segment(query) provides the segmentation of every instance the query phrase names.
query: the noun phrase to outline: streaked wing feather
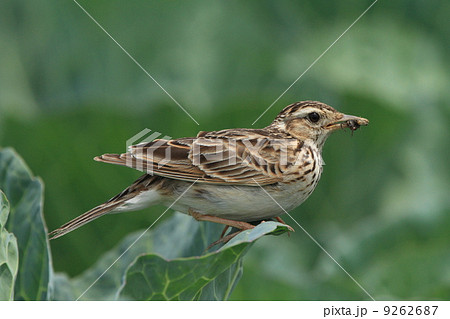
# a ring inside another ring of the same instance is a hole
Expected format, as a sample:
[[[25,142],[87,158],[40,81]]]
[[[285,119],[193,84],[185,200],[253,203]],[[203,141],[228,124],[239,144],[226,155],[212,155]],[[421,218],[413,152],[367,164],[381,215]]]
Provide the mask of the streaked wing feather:
[[[226,130],[215,132],[200,132],[196,138],[182,138],[174,140],[157,140],[147,143],[131,146],[128,153],[120,154],[106,154],[95,159],[103,162],[131,167],[147,173],[185,181],[202,183],[248,185],[252,186],[273,184],[283,180],[282,169],[279,162],[281,149],[278,145],[272,145],[272,140],[266,134],[260,134],[260,130],[249,130],[245,132],[233,130]]]

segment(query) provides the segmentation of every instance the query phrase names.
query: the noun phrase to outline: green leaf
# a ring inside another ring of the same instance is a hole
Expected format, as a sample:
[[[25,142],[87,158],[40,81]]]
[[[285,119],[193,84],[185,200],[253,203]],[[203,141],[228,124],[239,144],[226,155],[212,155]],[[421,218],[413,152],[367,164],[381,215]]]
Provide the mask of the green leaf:
[[[127,271],[124,284],[119,293],[120,299],[133,300],[227,300],[242,273],[242,258],[247,250],[254,241],[267,234],[280,233],[287,230],[287,226],[273,222],[265,222],[250,230],[242,232],[221,248],[214,252],[199,256],[180,258],[169,260],[155,254],[149,254],[138,257]]]
[[[14,284],[16,279],[18,267],[18,250],[17,241],[14,235],[8,232],[5,228],[9,213],[9,204],[5,195],[1,190],[0,193],[0,300],[14,300]]]
[[[276,234],[288,231],[285,225],[272,222],[266,222],[249,231],[242,232],[225,245],[210,253],[205,253],[206,247],[219,238],[223,226],[212,223],[195,221],[192,217],[177,212],[173,217],[149,231],[140,231],[128,236],[114,249],[104,255],[94,266],[78,277],[71,279],[62,273],[54,276],[55,300],[101,300],[128,299],[137,300],[146,299],[213,300],[227,300],[242,275],[242,258],[249,246],[257,239],[267,234]],[[170,276],[165,276],[165,270],[170,271]],[[142,276],[149,280],[142,281]],[[149,250],[155,253],[148,254]]]
[[[43,186],[40,180],[34,177],[24,162],[16,152],[8,148],[0,151],[0,188],[5,194],[9,200],[11,209],[9,218],[6,224],[6,228],[16,236],[19,250],[19,258],[20,262],[17,277],[15,284],[15,299],[22,300],[48,300],[48,285],[51,272],[48,241],[46,234],[47,233],[43,218],[42,210],[43,200]]]
[[[209,223],[204,225],[197,222],[190,217],[182,214],[175,214],[172,218],[146,231],[142,230],[131,234],[124,238],[118,246],[105,254],[97,261],[95,265],[87,270],[81,275],[71,279],[64,274],[57,274],[54,278],[54,300],[74,300],[79,298],[85,300],[114,300],[122,283],[122,279],[127,269],[137,256],[153,251],[167,258],[173,258],[197,255],[201,254],[207,246],[207,242],[214,232],[216,237],[220,232],[221,226]]]

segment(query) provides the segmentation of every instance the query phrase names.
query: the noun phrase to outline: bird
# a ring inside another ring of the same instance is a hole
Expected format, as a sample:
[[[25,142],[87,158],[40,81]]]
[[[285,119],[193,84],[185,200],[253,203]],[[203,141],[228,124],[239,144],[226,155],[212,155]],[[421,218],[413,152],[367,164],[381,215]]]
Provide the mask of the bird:
[[[139,210],[157,204],[162,204],[175,210],[192,216],[199,221],[215,222],[226,226],[221,238],[228,227],[233,227],[241,231],[254,228],[259,221],[274,220],[284,223],[280,216],[302,204],[313,192],[319,181],[323,169],[322,148],[330,134],[341,129],[348,128],[353,132],[361,126],[369,125],[369,120],[361,117],[343,114],[327,104],[316,101],[300,101],[287,106],[279,113],[270,125],[262,129],[248,128],[227,129],[216,131],[201,131],[194,137],[171,139],[159,139],[130,146],[126,153],[116,154],[105,154],[94,158],[95,161],[130,167],[145,173],[124,190],[104,203],[97,206],[49,233],[49,239],[56,239],[106,214]]]

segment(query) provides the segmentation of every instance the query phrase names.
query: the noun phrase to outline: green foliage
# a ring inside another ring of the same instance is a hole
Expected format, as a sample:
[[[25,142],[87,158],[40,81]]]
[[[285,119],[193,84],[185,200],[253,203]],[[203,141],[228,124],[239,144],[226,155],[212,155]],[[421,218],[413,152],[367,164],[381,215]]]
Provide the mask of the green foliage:
[[[17,274],[18,266],[18,251],[17,240],[14,235],[8,232],[5,227],[9,213],[9,203],[6,197],[2,191],[0,191],[0,300],[14,300],[14,286]]]
[[[222,226],[210,223],[199,223],[188,216],[179,213],[149,231],[140,231],[129,235],[116,247],[100,258],[95,265],[76,278],[70,279],[66,275],[57,274],[55,281],[55,291],[54,298],[58,300],[117,300],[227,300],[242,274],[242,257],[254,241],[267,234],[279,234],[287,231],[286,226],[273,222],[266,222],[249,231],[242,232],[221,248],[207,253],[206,249],[208,245],[216,240]]]
[[[189,257],[172,260],[167,260],[156,255],[147,255],[141,256],[131,265],[127,271],[125,282],[119,293],[120,299],[147,300],[227,300],[231,292],[242,274],[242,258],[251,242],[267,234],[285,232],[287,227],[281,224],[273,222],[267,222],[259,225],[254,229],[245,231],[239,234],[223,247],[216,252],[211,253],[198,257]],[[177,224],[184,220],[176,220]]]
[[[0,151],[0,188],[9,200],[11,209],[9,217],[6,224],[6,228],[17,238],[17,243],[19,250],[19,263],[14,295],[16,300],[47,300],[48,296],[48,285],[51,271],[50,262],[50,255],[46,228],[44,223],[42,211],[43,201],[43,186],[41,181],[33,176],[28,168],[21,158],[11,149],[5,149]]]

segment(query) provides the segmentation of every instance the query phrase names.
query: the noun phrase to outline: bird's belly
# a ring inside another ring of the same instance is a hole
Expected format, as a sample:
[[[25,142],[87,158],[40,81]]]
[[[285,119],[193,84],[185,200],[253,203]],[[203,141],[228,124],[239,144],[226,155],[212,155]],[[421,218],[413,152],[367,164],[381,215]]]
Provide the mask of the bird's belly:
[[[311,192],[308,187],[305,191],[304,183],[279,184],[261,187],[257,186],[237,186],[196,184],[189,188],[191,183],[182,182],[174,188],[174,199],[179,198],[172,207],[177,210],[184,213],[189,213],[189,209],[202,214],[206,214],[228,219],[243,221],[253,221],[272,218],[283,214],[298,206],[305,201]],[[169,205],[172,204],[168,202],[165,204]]]

